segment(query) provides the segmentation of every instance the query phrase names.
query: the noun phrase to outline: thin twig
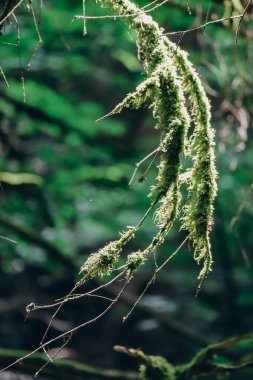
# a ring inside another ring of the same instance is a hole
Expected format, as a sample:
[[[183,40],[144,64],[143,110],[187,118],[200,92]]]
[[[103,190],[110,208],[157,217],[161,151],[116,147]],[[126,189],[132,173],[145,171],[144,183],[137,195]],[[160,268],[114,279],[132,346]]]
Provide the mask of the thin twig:
[[[240,18],[242,18],[243,14],[239,14],[241,15],[238,15],[227,17],[222,18],[210,21],[207,22],[199,26],[194,27],[189,29],[175,32],[169,32],[162,34],[165,35],[172,35],[185,34],[198,30],[203,29],[212,24],[220,23],[224,21]]]
[[[237,43],[239,32],[241,24],[245,16],[248,9],[252,2],[252,0],[249,0],[245,8],[239,21],[238,26],[236,32],[236,37],[235,39],[236,43]]]
[[[68,338],[66,340],[56,352],[51,356],[50,357],[48,353],[47,352],[48,361],[35,373],[34,377],[36,378],[43,369],[51,362],[53,362],[53,360],[59,353],[69,342],[72,336],[72,334],[70,334]]]
[[[1,66],[0,67],[0,72],[2,76],[7,87],[9,88],[9,85],[7,79],[3,70]]]
[[[205,20],[205,24],[207,24],[208,21],[207,21],[209,17],[211,7],[212,3],[212,0],[209,0],[208,10],[207,11]],[[205,33],[206,25],[203,29],[203,34],[205,38]]]
[[[253,182],[250,187],[250,189],[247,195],[241,203],[236,213],[236,214],[231,220],[229,224],[230,227],[232,228],[238,222],[240,218],[242,213],[250,200],[252,196],[253,190]]]
[[[112,15],[94,16],[88,16],[78,15],[74,16],[74,20],[85,19],[107,19],[126,18],[136,17],[143,14],[153,12],[154,10],[168,2],[170,0],[163,0],[162,2],[156,5],[152,8],[147,10],[144,10],[139,12],[128,14],[116,15]]]
[[[70,296],[68,296],[68,295],[62,298],[56,299],[56,302],[52,304],[46,305],[39,305],[35,304],[32,309],[32,311],[40,309],[47,309],[55,307],[61,304],[65,299],[65,302],[70,301],[73,299],[77,299],[82,298],[86,296],[91,296],[97,291],[110,285],[114,282],[124,274],[124,271],[123,271],[111,280],[110,281],[103,284],[88,292],[81,294],[73,294]]]
[[[132,183],[137,171],[142,164],[143,163],[149,158],[153,156],[154,154],[158,155],[156,154],[160,151],[160,147],[157,148],[142,159],[142,160],[135,164],[135,169],[130,180],[128,184],[130,187],[131,183]],[[142,177],[144,177],[146,173],[146,170],[145,173]],[[140,182],[139,180],[138,182]],[[155,157],[156,159],[156,156]]]
[[[141,220],[138,223],[135,227],[135,229],[138,229],[143,223],[149,214],[155,206],[159,201],[161,196],[159,193],[158,195],[154,201],[153,201],[148,209],[145,213]]]
[[[46,337],[51,326],[53,321],[58,313],[62,307],[68,300],[68,299],[72,294],[79,286],[78,287],[76,283],[75,285],[64,299],[60,303],[58,307],[51,317],[47,327],[44,333],[40,342],[40,345],[42,345]],[[47,354],[44,346],[42,347],[45,353]]]
[[[187,236],[184,240],[174,252],[162,263],[162,265],[155,269],[154,273],[149,281],[146,285],[143,291],[137,299],[134,304],[130,310],[127,314],[127,315],[123,317],[123,322],[125,322],[131,314],[146,292],[151,285],[155,280],[158,272],[166,266],[169,261],[175,256],[186,242],[188,239],[188,237]]]
[[[128,284],[127,279],[119,292],[116,297],[100,314],[93,318],[87,321],[82,323],[68,331],[61,334],[56,337],[53,338],[42,344],[38,347],[32,351],[20,358],[4,368],[0,370],[0,373],[23,361],[47,346],[65,337],[70,334],[72,334],[84,327],[90,324],[95,322],[104,316],[114,305],[118,300]]]
[[[30,7],[34,23],[36,31],[37,36],[38,38],[38,42],[35,47],[33,51],[33,53],[27,65],[27,71],[29,71],[31,67],[32,62],[36,55],[40,46],[43,42],[39,28],[39,27],[36,16],[34,10],[32,2],[32,0],[29,0]],[[40,7],[40,14],[41,12],[41,5]],[[41,18],[41,13],[40,16]]]
[[[19,243],[7,237],[0,235],[0,238],[8,241],[15,244],[17,244]]]
[[[159,1],[160,0],[153,0],[153,1],[146,5],[141,8],[139,8],[143,10],[151,6]]]
[[[18,55],[20,70],[21,79],[23,95],[23,100],[25,104],[26,101],[26,97],[25,82],[24,75],[22,67],[21,55],[20,42],[20,31],[18,21],[14,13],[12,13],[12,16],[15,22],[17,30],[17,43]]]

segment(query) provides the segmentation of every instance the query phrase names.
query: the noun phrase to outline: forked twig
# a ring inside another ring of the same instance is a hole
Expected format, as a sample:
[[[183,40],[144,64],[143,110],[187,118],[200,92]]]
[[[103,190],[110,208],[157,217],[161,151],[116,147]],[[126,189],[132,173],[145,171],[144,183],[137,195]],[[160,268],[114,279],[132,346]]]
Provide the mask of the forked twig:
[[[144,6],[146,7],[141,8],[140,12],[130,14],[114,15],[95,16],[78,15],[74,16],[74,20],[86,19],[108,19],[125,18],[129,18],[139,16],[139,15],[149,13],[154,11],[154,10],[168,2],[170,0],[163,0],[162,2],[156,5],[150,9],[145,10],[145,8],[149,6],[151,4]],[[155,1],[150,4],[157,2]]]
[[[47,353],[46,352],[48,359],[48,361],[35,373],[34,377],[36,378],[43,369],[51,362],[53,362],[53,360],[59,353],[69,342],[72,336],[72,334],[69,335],[69,336],[60,348],[56,350],[56,352],[51,356]],[[45,350],[44,351],[45,353]]]
[[[84,327],[90,324],[95,322],[104,316],[114,305],[119,299],[128,284],[128,280],[125,280],[125,282],[123,286],[113,301],[99,314],[95,317],[89,320],[82,323],[66,332],[63,333],[53,338],[46,342],[45,342],[35,349],[29,353],[18,359],[9,365],[4,368],[0,370],[0,374],[4,371],[21,362],[29,357],[53,343],[71,334],[72,335],[79,330]]]
[[[33,19],[36,31],[37,36],[38,36],[39,43],[40,45],[43,41],[42,37],[41,36],[37,20],[34,10],[32,0],[29,0],[29,3]]]
[[[238,25],[236,32],[236,39],[235,37],[236,43],[237,43],[239,32],[241,24],[245,16],[248,9],[252,2],[252,0],[249,0],[245,8],[244,9],[244,10],[240,19]]]
[[[154,159],[152,160],[150,165],[148,167],[145,172],[142,176],[141,178],[145,177],[145,176],[153,163],[155,158],[157,157],[157,155],[161,149],[159,146],[158,148],[157,148],[142,159],[142,160],[135,164],[135,168],[131,178],[128,184],[130,186],[134,179],[137,172],[140,167],[146,160],[154,155],[155,155]],[[139,180],[138,182],[140,182]]]

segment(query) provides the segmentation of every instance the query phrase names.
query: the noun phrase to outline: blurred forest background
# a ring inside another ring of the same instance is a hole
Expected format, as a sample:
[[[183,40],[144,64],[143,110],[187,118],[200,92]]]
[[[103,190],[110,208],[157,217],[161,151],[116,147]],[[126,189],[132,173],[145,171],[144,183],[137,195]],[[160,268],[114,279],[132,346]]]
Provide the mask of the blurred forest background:
[[[25,307],[32,301],[45,305],[68,293],[77,277],[79,267],[91,253],[118,236],[120,230],[139,221],[150,203],[148,196],[149,187],[156,174],[156,162],[143,181],[138,181],[132,190],[128,185],[136,163],[158,146],[159,139],[150,110],[126,111],[121,115],[95,123],[96,119],[108,112],[144,79],[144,69],[137,60],[134,32],[129,31],[126,20],[118,19],[87,20],[87,36],[82,35],[83,24],[81,20],[72,21],[74,16],[82,14],[81,0],[43,1],[42,9],[35,1],[34,7],[43,43],[38,44],[38,37],[29,6],[24,5],[16,12],[18,27],[14,20],[3,28],[0,38],[0,64],[9,86],[1,74],[0,93],[0,127],[1,235],[17,242],[1,239],[0,347],[7,349],[28,351],[37,347],[50,318],[50,311],[42,309],[31,314],[26,321]],[[212,105],[212,124],[216,132],[216,159],[219,175],[212,242],[214,259],[214,269],[207,279],[199,296],[195,298],[199,270],[192,258],[193,247],[185,245],[170,264],[163,270],[126,323],[122,324],[122,319],[145,286],[155,268],[155,261],[151,259],[134,278],[125,295],[105,317],[74,335],[69,343],[61,352],[62,357],[79,360],[94,367],[136,371],[136,361],[113,351],[113,345],[140,347],[148,354],[162,355],[175,364],[184,363],[209,343],[227,339],[253,330],[252,230],[253,210],[253,137],[252,126],[253,104],[253,10],[250,6],[240,26],[237,43],[234,39],[239,19],[226,21],[184,34],[173,34],[170,38],[187,51],[201,78]],[[242,13],[248,1],[195,0],[190,2],[170,0],[151,14],[168,33],[182,31],[221,17],[228,17]],[[50,338],[97,314],[106,304],[106,300],[90,297],[88,299],[69,303],[54,320]],[[184,238],[184,233],[175,226],[163,247],[159,249],[156,260],[160,263],[177,248]],[[223,359],[230,363],[231,358],[238,362],[252,359],[252,341],[244,341],[227,355],[223,352]],[[153,222],[148,219],[134,241],[127,246],[129,252],[144,247],[154,234]],[[31,379],[25,366],[19,370],[15,369],[0,375],[0,379]],[[109,14],[92,1],[87,1],[86,12],[90,15],[102,15]],[[252,379],[252,368],[233,374],[232,379]],[[0,350],[1,367],[10,362],[4,350]],[[109,295],[116,293],[118,283],[107,289]],[[147,0],[135,2],[142,6],[147,4]],[[140,178],[148,163],[138,172]],[[42,372],[40,379],[49,377]],[[52,373],[50,379],[59,378]]]

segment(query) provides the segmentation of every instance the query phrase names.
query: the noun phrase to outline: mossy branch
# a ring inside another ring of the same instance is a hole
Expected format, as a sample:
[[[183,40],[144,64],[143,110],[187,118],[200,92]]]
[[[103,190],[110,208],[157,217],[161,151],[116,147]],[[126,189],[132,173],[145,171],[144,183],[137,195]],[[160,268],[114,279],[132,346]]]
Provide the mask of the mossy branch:
[[[211,229],[214,199],[216,194],[216,172],[214,158],[214,150],[213,133],[210,123],[210,105],[198,75],[189,60],[186,53],[180,49],[167,38],[158,24],[132,1],[128,0],[96,0],[98,4],[109,9],[117,16],[128,15],[129,27],[136,32],[136,41],[139,59],[144,66],[147,74],[147,79],[137,87],[136,91],[130,94],[109,113],[105,117],[121,112],[125,108],[139,108],[144,102],[148,102],[153,111],[153,115],[157,122],[155,127],[160,130],[161,136],[160,143],[158,148],[160,160],[156,181],[152,186],[150,195],[155,197],[159,206],[154,213],[154,220],[160,230],[152,242],[145,250],[135,252],[129,255],[126,262],[130,276],[145,262],[149,253],[163,243],[176,218],[181,215],[182,221],[182,227],[188,231],[189,238],[195,247],[194,259],[199,263],[203,258],[204,264],[199,276],[201,286],[212,266],[211,245],[209,235]],[[83,266],[81,272],[86,272],[92,276],[108,274],[114,269],[124,245],[133,237],[132,233],[127,239],[123,238],[110,243],[99,251],[93,254]],[[181,211],[182,162],[183,155],[190,156],[193,163],[192,168],[187,172],[192,174],[187,177],[188,201]],[[194,124],[194,131],[188,140],[187,136],[190,124]],[[186,105],[185,96],[190,99],[190,106]]]

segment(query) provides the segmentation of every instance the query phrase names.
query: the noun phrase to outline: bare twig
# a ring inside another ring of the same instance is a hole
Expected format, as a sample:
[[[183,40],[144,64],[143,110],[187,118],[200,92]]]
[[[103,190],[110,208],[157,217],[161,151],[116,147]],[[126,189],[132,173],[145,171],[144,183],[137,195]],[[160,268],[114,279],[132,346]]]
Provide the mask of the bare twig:
[[[15,11],[24,1],[25,0],[20,0],[8,13],[1,21],[0,19],[0,25],[2,25]]]
[[[168,0],[163,0],[162,2],[156,5],[150,9],[144,10],[145,8],[144,6],[141,11],[136,13],[127,14],[117,15],[112,15],[94,16],[78,15],[74,16],[74,20],[86,19],[108,19],[125,18],[129,18],[138,16],[142,14],[153,12],[155,10],[159,7],[163,5],[168,2],[170,1]],[[149,6],[148,4],[146,7]],[[154,3],[156,2],[155,0]]]
[[[161,149],[160,150],[160,147],[157,148],[142,159],[142,160],[135,164],[135,169],[130,180],[128,184],[130,186],[134,179],[137,172],[140,167],[146,160],[154,155],[155,155],[155,159]],[[143,175],[142,178],[145,177],[145,176],[147,172],[150,167],[150,165]],[[152,160],[151,164],[153,164],[153,160]],[[140,182],[139,180],[138,182]]]
[[[26,101],[26,97],[25,82],[24,75],[22,67],[21,55],[20,46],[20,31],[18,21],[14,13],[12,13],[12,16],[15,22],[17,30],[17,43],[18,55],[20,70],[21,79],[23,94],[23,98],[24,104]]]
[[[236,43],[237,43],[239,32],[241,24],[245,16],[248,9],[252,2],[252,0],[249,0],[245,8],[239,21],[238,26],[236,32],[236,39],[235,37]]]
[[[4,236],[0,235],[0,238],[8,241],[15,244],[19,244],[17,242],[12,239],[9,238]]]
[[[43,378],[59,378],[62,380],[78,380],[82,379],[97,380],[138,380],[139,377],[138,373],[130,371],[123,371],[115,369],[101,369],[96,366],[88,365],[82,361],[73,360],[66,358],[61,358],[61,360],[54,360],[47,369],[47,366],[43,372]],[[16,364],[14,370],[21,371],[27,374],[34,374],[34,373],[38,367],[43,365],[47,359],[43,353],[37,353],[25,362]],[[21,357],[26,355],[25,351],[0,348],[0,359],[1,363],[7,363]],[[1,375],[1,379],[5,377]],[[6,379],[8,377],[6,372]]]
[[[62,307],[66,302],[70,301],[74,291],[82,285],[83,285],[84,281],[79,281],[71,290],[61,301],[56,303],[52,305],[46,305],[47,308],[51,307],[56,306],[58,305],[57,309],[51,317],[46,329],[40,342],[40,346],[41,345],[43,344],[54,320],[56,316],[59,312]],[[79,296],[80,297],[73,296],[73,299],[80,298],[86,296],[95,296],[109,300],[111,302],[113,302],[113,300],[106,297],[101,296],[94,294],[97,291],[111,284],[124,274],[124,271],[123,271],[110,281],[105,284],[101,285],[94,289]],[[35,310],[42,307],[36,307],[36,303],[33,307],[33,310]],[[47,354],[46,349],[43,347],[44,352]]]
[[[31,11],[34,22],[35,27],[39,42],[40,45],[43,41],[42,37],[41,36],[37,20],[34,10],[32,0],[29,0],[30,9]]]
[[[56,310],[51,317],[49,322],[44,333],[40,342],[41,347],[42,347],[44,352],[47,354],[45,346],[43,346],[44,341],[47,335],[49,330],[50,330],[52,323],[56,316],[59,312],[62,307],[68,300],[68,299],[76,289],[78,287],[75,283],[75,285],[68,294],[60,303]]]
[[[57,298],[55,303],[47,305],[44,305],[32,304],[32,311],[40,309],[47,309],[55,307],[59,305],[64,301],[66,302],[69,301],[74,300],[85,297],[86,296],[93,296],[102,297],[111,301],[113,300],[102,296],[96,295],[94,293],[112,284],[124,274],[124,271],[123,271],[111,280],[101,285],[100,285],[92,290],[85,293],[68,295],[58,299]]]
[[[235,216],[231,219],[229,226],[232,228],[238,222],[240,218],[242,213],[250,200],[252,196],[253,192],[253,182],[250,187],[250,189],[247,195],[241,203],[237,211]]]
[[[35,373],[34,377],[36,378],[39,374],[43,370],[48,366],[48,364],[53,362],[53,360],[59,353],[69,342],[72,336],[72,334],[69,335],[69,336],[60,348],[56,350],[56,351],[51,357],[46,351],[44,347],[44,351],[46,354],[47,358],[48,356],[48,361]]]
[[[193,32],[197,30],[204,29],[208,26],[214,24],[221,23],[224,21],[235,19],[239,19],[243,17],[243,14],[232,16],[209,21],[199,26],[198,26],[188,29],[180,31],[172,32],[168,32],[163,35],[176,35],[185,34]]]
[[[40,46],[43,42],[39,28],[39,27],[36,16],[34,10],[32,0],[29,0],[30,8],[32,15],[36,31],[36,32],[38,38],[38,42],[35,47],[33,51],[33,53],[27,65],[27,71],[29,71],[31,67],[32,62],[36,55]],[[41,15],[40,16],[41,18]]]
[[[9,85],[7,79],[3,70],[1,66],[0,67],[0,73],[2,76],[7,87],[9,88]]]
[[[162,265],[155,269],[154,273],[150,280],[148,282],[144,289],[133,305],[129,312],[128,312],[126,316],[123,317],[123,322],[125,322],[131,314],[133,310],[134,310],[136,306],[140,301],[148,289],[155,280],[157,275],[160,270],[164,268],[167,264],[179,251],[186,242],[188,239],[188,237],[187,236],[184,240],[174,252],[162,263]]]
[[[124,291],[128,283],[129,282],[125,281],[124,285],[118,293],[114,300],[99,314],[95,317],[89,320],[84,322],[73,328],[49,340],[42,344],[38,347],[32,351],[22,357],[19,358],[15,361],[4,368],[0,370],[0,373],[10,368],[28,358],[42,349],[59,340],[66,337],[67,336],[76,332],[82,328],[86,326],[95,322],[104,316],[114,305],[117,302]]]
[[[208,22],[208,20],[212,4],[212,0],[209,0],[208,9],[206,14],[205,23],[206,25]],[[205,32],[206,26],[203,28],[203,33],[205,37]]]

